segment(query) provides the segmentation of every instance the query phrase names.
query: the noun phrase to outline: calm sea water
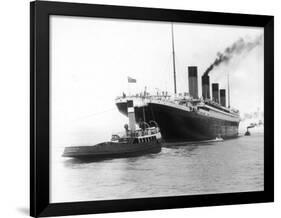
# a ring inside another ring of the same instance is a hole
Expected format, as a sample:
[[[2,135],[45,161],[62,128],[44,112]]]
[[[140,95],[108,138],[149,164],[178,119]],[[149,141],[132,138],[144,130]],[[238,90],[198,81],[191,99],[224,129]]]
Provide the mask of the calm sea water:
[[[264,165],[263,134],[258,134],[246,137],[245,136],[230,140],[226,140],[222,142],[214,142],[205,144],[199,143],[182,146],[164,147],[160,153],[138,157],[106,160],[95,162],[83,162],[72,159],[60,157],[63,151],[63,147],[57,148],[53,151],[51,182],[51,202],[83,201],[150,197],[165,196],[188,195],[200,194],[256,191],[263,190],[264,184]]]

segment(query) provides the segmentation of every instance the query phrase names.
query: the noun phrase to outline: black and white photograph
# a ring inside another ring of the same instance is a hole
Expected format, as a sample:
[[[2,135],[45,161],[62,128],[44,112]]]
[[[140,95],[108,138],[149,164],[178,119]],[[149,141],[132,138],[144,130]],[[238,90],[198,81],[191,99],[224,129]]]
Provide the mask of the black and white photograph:
[[[54,203],[178,196],[263,191],[264,187],[264,28],[260,27],[135,20],[125,19],[78,17],[50,15],[50,202]]]

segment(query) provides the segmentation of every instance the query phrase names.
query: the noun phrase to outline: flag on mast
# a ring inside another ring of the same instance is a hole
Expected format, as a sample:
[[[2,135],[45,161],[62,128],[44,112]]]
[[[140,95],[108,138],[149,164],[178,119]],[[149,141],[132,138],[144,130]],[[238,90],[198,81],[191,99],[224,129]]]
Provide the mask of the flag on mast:
[[[128,83],[136,83],[136,79],[134,79],[128,76]]]

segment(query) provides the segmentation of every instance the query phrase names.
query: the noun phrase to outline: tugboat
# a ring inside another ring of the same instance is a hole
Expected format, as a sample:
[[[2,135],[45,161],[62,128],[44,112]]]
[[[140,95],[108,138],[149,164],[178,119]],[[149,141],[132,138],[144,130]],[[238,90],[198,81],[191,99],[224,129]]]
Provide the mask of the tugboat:
[[[143,121],[140,126],[142,128],[136,129],[135,114],[132,100],[127,102],[128,106],[129,125],[127,124],[124,125],[125,131],[123,134],[116,134],[112,135],[111,141],[107,142],[103,142],[95,145],[89,146],[72,146],[66,147],[62,156],[65,157],[70,157],[80,159],[98,159],[119,158],[139,156],[146,154],[157,153],[161,152],[162,144],[162,138],[158,124],[154,121],[150,121],[149,124],[147,122]]]
[[[251,125],[247,127],[247,131],[245,132],[245,136],[250,136],[251,134],[249,130],[250,128],[254,128],[255,126],[256,125],[252,124]]]

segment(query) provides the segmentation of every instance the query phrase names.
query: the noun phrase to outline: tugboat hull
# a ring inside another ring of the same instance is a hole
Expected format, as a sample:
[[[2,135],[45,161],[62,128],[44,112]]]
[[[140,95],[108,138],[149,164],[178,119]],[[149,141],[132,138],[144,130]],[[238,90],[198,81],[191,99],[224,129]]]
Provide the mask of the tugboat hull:
[[[134,157],[143,155],[148,154],[159,153],[161,150],[161,143],[152,143],[126,144],[122,143],[104,142],[106,143],[102,143],[92,146],[76,146],[66,147],[63,154],[63,157],[70,157],[80,159],[104,159],[117,158]]]

